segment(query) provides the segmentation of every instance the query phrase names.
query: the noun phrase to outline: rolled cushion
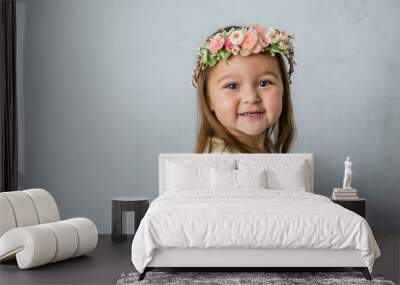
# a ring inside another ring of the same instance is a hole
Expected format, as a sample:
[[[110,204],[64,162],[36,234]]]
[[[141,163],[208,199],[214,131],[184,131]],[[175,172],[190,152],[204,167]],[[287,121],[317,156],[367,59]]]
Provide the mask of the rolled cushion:
[[[97,244],[98,240],[98,232],[96,227],[94,223],[90,220],[86,218],[74,218],[63,221],[70,224],[74,227],[78,234],[79,241],[78,243],[78,247],[74,255],[74,257],[82,255],[94,250]]]
[[[0,239],[0,261],[4,258],[7,260],[11,259],[15,254],[16,256],[17,262],[20,269],[25,269],[37,266],[51,262],[57,250],[57,242],[52,230],[41,225],[34,225],[36,226],[20,227],[14,228],[6,232]]]
[[[0,193],[0,237],[8,230],[15,227],[21,227],[53,222],[59,221],[60,217],[57,205],[51,194],[47,191],[43,189],[30,189],[22,191],[13,191]]]
[[[60,220],[59,210],[55,201],[51,194],[47,191],[43,189],[29,189],[21,192],[28,194],[32,200],[34,204],[38,218],[40,224],[46,223],[55,222]]]
[[[6,197],[0,194],[0,237],[8,230],[16,227],[16,222],[12,207],[10,203]]]
[[[4,192],[0,194],[7,199],[13,211],[13,215],[16,222],[17,227],[31,226],[39,223],[38,216],[34,205],[32,200],[29,195],[28,195],[22,191],[14,191],[10,192]]]
[[[54,262],[85,254],[91,251],[96,247],[98,239],[98,234],[97,229],[94,223],[88,219],[84,218],[76,218],[62,221],[25,227],[19,227],[8,230],[0,239],[0,261],[7,260],[15,256],[20,269],[26,269],[42,265],[47,263]]]
[[[59,222],[44,224],[43,226],[47,227],[52,231],[55,236],[57,245],[57,249],[55,255],[51,261],[54,262],[66,259],[74,256],[78,248],[79,240],[78,234],[76,230],[68,223],[64,221]]]

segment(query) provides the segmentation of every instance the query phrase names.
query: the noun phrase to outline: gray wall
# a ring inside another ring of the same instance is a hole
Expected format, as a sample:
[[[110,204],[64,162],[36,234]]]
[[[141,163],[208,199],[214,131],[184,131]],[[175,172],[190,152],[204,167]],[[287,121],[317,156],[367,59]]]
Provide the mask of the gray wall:
[[[353,186],[359,189],[360,195],[367,198],[367,216],[373,230],[380,232],[400,232],[400,193],[399,189],[400,159],[399,145],[400,139],[400,58],[397,53],[400,47],[400,1],[395,1],[240,1],[178,1],[34,0],[17,0],[18,32],[18,91],[20,138],[20,188],[41,187],[48,189],[57,199],[63,218],[86,216],[93,220],[101,233],[110,233],[110,205],[112,196],[129,195],[156,197],[158,189],[158,154],[165,152],[193,152],[195,140],[196,110],[195,91],[190,85],[197,47],[208,33],[224,25],[258,23],[284,29],[295,34],[296,62],[292,88],[298,138],[294,151],[315,153],[315,193],[330,195],[332,188],[340,186],[343,178],[343,162],[348,154],[353,160]]]

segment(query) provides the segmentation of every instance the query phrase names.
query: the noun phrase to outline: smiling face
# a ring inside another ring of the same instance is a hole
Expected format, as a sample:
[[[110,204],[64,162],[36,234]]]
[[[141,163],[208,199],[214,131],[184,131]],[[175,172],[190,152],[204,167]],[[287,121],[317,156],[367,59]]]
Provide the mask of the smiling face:
[[[247,56],[232,56],[228,61],[228,65],[221,61],[209,71],[207,85],[207,91],[210,110],[214,112],[219,122],[234,136],[239,140],[249,145],[263,150],[263,146],[267,128],[271,127],[279,118],[282,111],[282,103],[284,88],[280,69],[278,59],[267,54],[260,53]]]

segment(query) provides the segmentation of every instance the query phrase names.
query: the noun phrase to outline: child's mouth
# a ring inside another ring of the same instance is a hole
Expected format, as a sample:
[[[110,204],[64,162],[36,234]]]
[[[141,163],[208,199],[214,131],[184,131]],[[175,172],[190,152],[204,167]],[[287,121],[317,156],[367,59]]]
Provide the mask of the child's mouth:
[[[262,118],[265,112],[265,111],[261,112],[257,112],[245,113],[240,113],[239,116],[247,119],[253,120],[257,120]]]

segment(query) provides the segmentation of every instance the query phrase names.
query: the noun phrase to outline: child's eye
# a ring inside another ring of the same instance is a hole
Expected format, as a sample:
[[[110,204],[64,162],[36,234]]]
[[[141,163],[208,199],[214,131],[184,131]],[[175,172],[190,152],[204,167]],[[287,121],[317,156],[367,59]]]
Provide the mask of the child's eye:
[[[268,80],[262,80],[261,82],[260,80],[260,85],[261,87],[265,87],[267,84],[271,84],[272,83]]]
[[[225,88],[232,89],[237,89],[238,88],[238,84],[236,83],[229,83],[231,84],[227,84],[225,87]]]

